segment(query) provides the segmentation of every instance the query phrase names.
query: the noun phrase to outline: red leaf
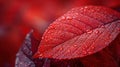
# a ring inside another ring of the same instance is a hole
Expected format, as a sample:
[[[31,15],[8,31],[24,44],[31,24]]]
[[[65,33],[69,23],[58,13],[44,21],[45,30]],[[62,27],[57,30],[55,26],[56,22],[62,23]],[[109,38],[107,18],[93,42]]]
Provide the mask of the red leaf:
[[[92,55],[82,58],[81,58],[80,62],[81,61],[85,67],[119,67],[117,62],[115,62],[117,61],[113,59],[115,58],[111,56],[108,52],[109,51],[104,51],[106,50],[102,51],[98,52],[100,53],[96,53]]]
[[[119,34],[120,30],[119,31],[120,25],[120,15],[118,12],[114,11],[111,9],[105,7],[97,6],[87,6],[83,7],[73,8],[73,9],[69,11],[50,25],[46,31],[43,36],[37,52],[34,56],[35,58],[39,57],[43,57],[59,59],[69,59],[73,58],[82,57],[92,54],[93,54],[101,50],[110,44],[116,37]]]
[[[119,49],[120,51],[119,47],[120,49],[120,43],[119,45],[120,41],[120,33],[115,40],[110,43],[110,46],[107,47],[101,51],[98,52],[92,55],[87,56],[82,58],[80,58],[80,60],[85,67],[119,67],[120,65],[120,54]]]

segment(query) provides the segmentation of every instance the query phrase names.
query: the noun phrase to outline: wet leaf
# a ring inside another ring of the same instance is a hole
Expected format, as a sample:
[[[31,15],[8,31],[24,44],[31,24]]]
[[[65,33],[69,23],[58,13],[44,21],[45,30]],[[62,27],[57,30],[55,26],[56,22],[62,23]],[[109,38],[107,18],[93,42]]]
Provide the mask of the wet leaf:
[[[59,18],[49,26],[47,30],[45,32],[43,36],[37,52],[34,56],[36,58],[46,58],[63,59],[69,59],[83,57],[93,54],[100,51],[101,50],[110,44],[116,37],[119,34],[120,30],[120,14],[117,12],[109,8],[98,6],[84,6],[86,7],[82,7],[74,8]]]
[[[81,58],[80,59],[81,63],[86,67],[119,67],[120,65],[120,54],[119,49],[120,51],[119,47],[120,49],[120,33],[115,40],[110,43],[108,47],[106,47],[102,50],[94,54]]]

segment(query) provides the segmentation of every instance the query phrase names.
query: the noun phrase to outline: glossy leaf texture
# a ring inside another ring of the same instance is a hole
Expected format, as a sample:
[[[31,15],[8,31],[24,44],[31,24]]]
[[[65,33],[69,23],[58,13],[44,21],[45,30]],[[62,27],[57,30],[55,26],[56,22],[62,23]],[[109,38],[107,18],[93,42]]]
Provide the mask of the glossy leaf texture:
[[[42,39],[37,52],[34,56],[36,58],[46,58],[63,59],[69,59],[83,57],[93,54],[101,50],[110,44],[116,37],[119,34],[120,30],[120,14],[112,9],[101,6],[83,6],[85,7],[80,7],[74,8],[69,11],[65,14],[52,23],[48,28],[43,35]]]
[[[81,58],[80,59],[81,62],[83,63],[84,67],[120,67],[120,48],[119,50],[120,46],[120,33],[115,40],[110,43],[110,46],[109,46],[98,52],[94,54]]]
[[[16,58],[15,67],[59,67],[68,66],[72,67],[77,66],[78,67],[83,65],[81,63],[78,58],[78,60],[73,59],[75,60],[56,60],[45,58],[39,58],[35,59],[32,57],[33,55],[36,51],[39,44],[38,38],[36,38],[35,34],[39,34],[34,31],[30,31],[32,32],[29,32],[26,36],[25,40],[23,44],[19,50],[16,56]],[[72,63],[76,63],[77,64],[72,64]]]

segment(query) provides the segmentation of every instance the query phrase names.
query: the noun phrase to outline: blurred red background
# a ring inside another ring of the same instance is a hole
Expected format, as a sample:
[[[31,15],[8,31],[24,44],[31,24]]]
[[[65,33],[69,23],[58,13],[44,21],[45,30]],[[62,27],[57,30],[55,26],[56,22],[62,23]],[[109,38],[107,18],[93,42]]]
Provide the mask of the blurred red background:
[[[39,34],[34,36],[38,39],[40,39],[40,38],[44,32],[44,31],[48,26],[51,23],[57,18],[59,17],[66,12],[72,8],[75,7],[90,5],[103,6],[109,7],[118,10],[120,10],[120,0],[0,0],[0,67],[14,67],[15,59],[16,58],[15,56],[20,47],[24,40],[26,34],[32,29],[33,29],[38,33],[39,31]]]

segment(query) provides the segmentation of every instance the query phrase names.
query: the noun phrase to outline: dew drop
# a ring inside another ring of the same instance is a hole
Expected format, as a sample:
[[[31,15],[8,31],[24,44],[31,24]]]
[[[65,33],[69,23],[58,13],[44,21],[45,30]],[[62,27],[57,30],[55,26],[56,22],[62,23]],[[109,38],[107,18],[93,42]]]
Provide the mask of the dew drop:
[[[104,24],[103,26],[102,24],[101,28],[105,28]]]
[[[99,32],[99,30],[96,30],[95,33],[98,34]]]
[[[84,8],[80,8],[81,12]]]
[[[96,10],[99,11],[101,10],[97,8]]]
[[[86,5],[84,8],[88,8]]]
[[[44,55],[42,54],[39,55],[40,57]]]
[[[91,12],[94,12],[94,10],[91,10]]]
[[[70,52],[70,50],[67,50],[67,52]]]
[[[47,33],[50,34],[49,30]]]
[[[75,15],[78,15],[78,13],[75,13]]]
[[[105,42],[106,45],[109,45],[108,42]]]
[[[85,31],[88,32],[92,30],[88,29]]]
[[[42,37],[42,41],[44,38],[45,37]]]
[[[60,51],[64,49],[62,48],[59,49]]]
[[[77,45],[74,45],[74,47],[77,47]]]
[[[89,31],[86,32],[90,34],[94,31],[91,30]]]
[[[88,10],[84,9],[83,9],[84,12]]]
[[[87,53],[91,54],[93,52],[90,51]]]
[[[75,16],[73,16],[73,19],[77,17]]]
[[[91,49],[94,50],[96,48],[92,46]]]
[[[63,17],[62,15],[61,19],[65,19],[64,15]]]
[[[73,17],[67,16],[66,19],[71,20],[72,18]]]

